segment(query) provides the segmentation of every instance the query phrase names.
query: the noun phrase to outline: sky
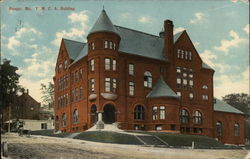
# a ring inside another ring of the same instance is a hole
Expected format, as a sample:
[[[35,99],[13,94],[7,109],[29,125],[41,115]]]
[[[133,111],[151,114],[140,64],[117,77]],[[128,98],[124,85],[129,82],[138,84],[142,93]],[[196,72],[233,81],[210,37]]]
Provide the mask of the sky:
[[[203,61],[215,70],[214,81],[214,93],[215,97],[220,98],[231,93],[249,93],[249,4],[248,0],[228,0],[212,1],[206,0],[196,1],[182,0],[176,1],[150,0],[125,0],[117,1],[111,0],[103,1],[85,0],[87,1],[73,0],[57,0],[46,1],[18,0],[16,1],[5,1],[1,2],[1,51],[2,59],[6,58],[11,60],[12,64],[19,68],[18,73],[21,75],[20,80],[20,84],[27,89],[32,97],[41,102],[41,83],[46,84],[53,80],[55,66],[61,40],[63,38],[85,42],[89,31],[97,19],[104,7],[113,24],[156,35],[158,35],[163,27],[163,21],[169,19],[173,21],[174,25],[174,33],[186,30],[190,37]]]

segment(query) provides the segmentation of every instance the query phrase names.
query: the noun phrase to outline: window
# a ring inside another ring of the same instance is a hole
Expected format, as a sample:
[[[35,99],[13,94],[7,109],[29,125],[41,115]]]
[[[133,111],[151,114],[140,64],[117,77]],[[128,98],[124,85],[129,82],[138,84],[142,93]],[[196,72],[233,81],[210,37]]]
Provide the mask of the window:
[[[91,59],[90,62],[90,70],[93,71],[94,71],[94,59]]]
[[[200,112],[199,111],[195,111],[193,118],[193,123],[199,125],[203,124],[202,123],[202,116]]]
[[[144,74],[144,87],[146,87],[151,88],[152,86],[152,76],[150,72],[148,71],[147,70]]]
[[[79,99],[82,99],[83,97],[83,92],[81,91],[83,91],[82,87],[80,87],[79,92]]]
[[[112,67],[113,71],[116,71],[116,60],[114,58],[112,62]]]
[[[134,75],[134,64],[129,64],[129,75]]]
[[[181,50],[181,59],[185,58],[184,57],[184,50]]]
[[[179,67],[176,68],[177,75],[180,75],[181,73],[181,68]]]
[[[66,105],[68,105],[68,92],[65,97],[66,97],[65,102]]]
[[[192,53],[193,52],[189,51],[189,60],[192,60]]]
[[[208,100],[208,95],[202,95],[202,99],[204,100]]]
[[[105,78],[105,90],[106,92],[110,92],[110,81],[111,83],[110,78]]]
[[[193,79],[193,74],[192,69],[190,69],[189,76],[190,79]]]
[[[113,45],[113,44],[110,40],[109,44],[109,48],[112,49]]]
[[[104,48],[108,48],[108,41],[105,40],[104,44]]]
[[[240,136],[240,126],[237,122],[235,125],[234,123],[234,132],[235,136]]]
[[[152,111],[152,118],[153,120],[157,120],[158,118],[157,113],[158,115],[158,107],[157,106],[153,106]]]
[[[177,58],[180,58],[181,50],[179,48],[177,51]]]
[[[116,44],[114,43],[113,48],[115,51],[116,47]]]
[[[62,118],[62,127],[66,127],[67,122],[65,121],[67,120],[66,115],[67,114],[63,113]]]
[[[78,88],[76,88],[75,91],[75,101],[78,101]]]
[[[61,72],[62,70],[62,64],[59,64],[58,68],[58,72]]]
[[[217,137],[218,136],[222,136],[222,124],[219,120],[216,124]]]
[[[90,93],[94,93],[94,79],[92,79],[94,78],[90,79]]]
[[[192,90],[193,86],[193,80],[190,79],[189,82],[189,86]]]
[[[189,122],[189,114],[187,110],[183,109],[182,109],[180,113],[180,116],[181,124],[188,124]]]
[[[145,110],[143,106],[139,105],[135,107],[134,112],[134,119],[137,120],[145,120]]]
[[[78,80],[78,71],[75,71],[75,82],[79,81]]]
[[[189,93],[189,97],[191,101],[194,97],[193,93]]]
[[[187,78],[187,73],[185,72],[183,72],[183,77],[186,78]]]
[[[165,112],[166,114],[165,110],[165,106],[160,106],[160,120],[165,120]]]
[[[188,53],[189,52],[185,51],[185,58],[187,61],[188,57]]]
[[[74,102],[74,96],[75,98],[74,94],[75,94],[73,89],[71,92],[71,102]]]
[[[105,58],[105,70],[110,70],[110,58]]]
[[[68,66],[67,61],[66,59],[64,62],[64,69],[67,69]]]
[[[41,123],[41,129],[47,129],[47,123]]]
[[[77,124],[78,122],[78,110],[76,108],[73,112],[73,124]]]
[[[158,131],[162,130],[162,125],[156,125],[155,129]]]
[[[65,86],[67,89],[68,85],[68,75],[66,75],[65,78]]]
[[[177,92],[177,96],[181,97],[181,92]]]
[[[129,82],[129,95],[133,96],[135,92],[135,86],[134,82]]]
[[[113,80],[113,84],[112,82],[113,86],[113,92],[116,92],[117,85],[117,81],[114,77]]]
[[[208,89],[208,86],[207,85],[203,85],[202,88],[204,89]]]
[[[187,79],[183,79],[183,87],[186,88],[187,88]]]
[[[92,41],[91,46],[92,50],[94,50],[95,49],[95,45]]]
[[[79,70],[79,79],[82,79],[82,76],[83,72],[81,67]]]

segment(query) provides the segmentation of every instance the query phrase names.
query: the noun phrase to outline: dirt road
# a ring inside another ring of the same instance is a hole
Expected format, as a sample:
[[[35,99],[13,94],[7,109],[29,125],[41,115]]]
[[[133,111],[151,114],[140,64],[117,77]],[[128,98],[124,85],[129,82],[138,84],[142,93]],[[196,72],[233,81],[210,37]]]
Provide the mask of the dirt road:
[[[133,145],[128,145],[108,144],[91,142],[87,141],[70,139],[49,137],[36,136],[26,137],[20,137],[14,134],[7,134],[3,136],[3,140],[8,141],[9,153],[9,158],[14,159],[250,159],[250,158],[244,157],[250,152],[246,150],[201,150],[179,149],[145,147]]]

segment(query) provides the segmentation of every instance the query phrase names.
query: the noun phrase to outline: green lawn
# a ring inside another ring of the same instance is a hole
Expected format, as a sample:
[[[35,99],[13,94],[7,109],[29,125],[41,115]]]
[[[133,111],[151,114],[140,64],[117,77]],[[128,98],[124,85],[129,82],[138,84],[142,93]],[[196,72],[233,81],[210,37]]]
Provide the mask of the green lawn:
[[[76,135],[75,139],[79,139],[91,141],[98,142],[108,143],[125,144],[141,145],[142,144],[135,136],[126,134],[117,133],[117,132],[99,131],[92,131],[90,132],[83,132],[77,136]]]

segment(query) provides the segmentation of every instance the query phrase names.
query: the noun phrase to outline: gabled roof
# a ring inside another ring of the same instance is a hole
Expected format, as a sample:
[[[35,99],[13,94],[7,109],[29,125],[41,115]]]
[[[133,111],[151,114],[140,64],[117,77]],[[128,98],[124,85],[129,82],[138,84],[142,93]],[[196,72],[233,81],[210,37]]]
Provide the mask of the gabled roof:
[[[81,50],[82,50],[86,43],[83,43],[71,40],[65,39],[63,39],[66,49],[69,55],[70,59],[75,60],[78,56]]]
[[[214,111],[225,112],[230,113],[243,114],[245,114],[232,106],[216,98],[216,102],[214,104]]]
[[[106,10],[102,10],[102,11],[99,17],[94,25],[90,31],[89,34],[96,32],[104,31],[117,33],[116,30],[111,21],[107,15],[105,11]]]
[[[146,97],[147,98],[151,98],[164,97],[179,98],[179,96],[177,96],[175,92],[166,84],[162,77],[160,77],[160,78],[157,82],[156,84],[149,93]]]

